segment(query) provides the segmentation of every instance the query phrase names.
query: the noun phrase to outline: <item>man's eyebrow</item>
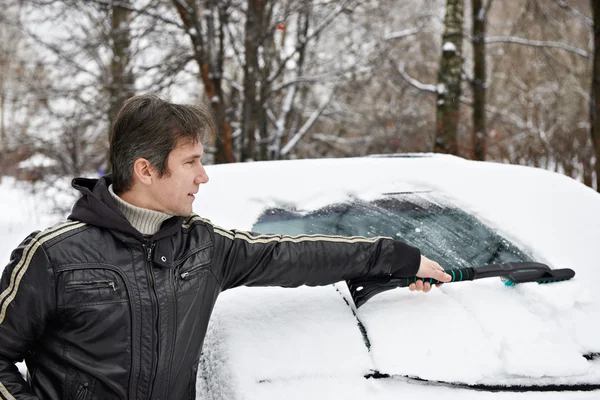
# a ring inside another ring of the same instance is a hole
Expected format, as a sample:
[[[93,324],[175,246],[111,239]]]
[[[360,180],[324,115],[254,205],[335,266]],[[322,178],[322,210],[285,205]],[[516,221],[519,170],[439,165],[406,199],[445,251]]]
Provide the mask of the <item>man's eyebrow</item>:
[[[203,154],[203,153],[201,154],[195,154],[190,156],[184,159],[187,160],[192,160],[202,158]]]

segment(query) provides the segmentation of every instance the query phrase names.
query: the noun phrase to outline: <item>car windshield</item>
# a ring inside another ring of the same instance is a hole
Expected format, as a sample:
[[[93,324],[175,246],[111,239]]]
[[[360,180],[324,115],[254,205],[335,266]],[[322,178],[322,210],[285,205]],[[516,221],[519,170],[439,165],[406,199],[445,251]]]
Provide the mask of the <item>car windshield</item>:
[[[262,233],[293,235],[306,234],[319,234],[353,236],[387,236],[402,240],[421,249],[422,254],[440,263],[444,268],[474,267],[488,264],[521,261],[533,261],[531,256],[471,215],[455,207],[414,194],[393,194],[370,202],[355,200],[330,205],[312,212],[303,212],[288,208],[270,208],[263,213],[253,227],[253,232]]]

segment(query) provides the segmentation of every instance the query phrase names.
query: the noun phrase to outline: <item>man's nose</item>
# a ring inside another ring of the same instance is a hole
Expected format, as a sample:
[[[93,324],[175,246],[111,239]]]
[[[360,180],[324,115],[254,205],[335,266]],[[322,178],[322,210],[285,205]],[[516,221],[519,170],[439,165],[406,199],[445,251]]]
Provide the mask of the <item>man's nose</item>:
[[[203,184],[208,182],[209,180],[209,178],[203,166],[201,164],[200,166],[200,170],[199,170],[197,175],[194,180],[195,184]]]

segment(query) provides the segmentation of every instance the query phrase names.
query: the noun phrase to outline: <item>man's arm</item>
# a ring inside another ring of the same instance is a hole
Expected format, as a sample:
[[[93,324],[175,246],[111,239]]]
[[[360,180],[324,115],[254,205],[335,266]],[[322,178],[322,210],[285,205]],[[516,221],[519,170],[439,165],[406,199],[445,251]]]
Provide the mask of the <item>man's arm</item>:
[[[214,237],[213,271],[221,283],[223,290],[241,285],[254,286],[275,286],[294,287],[302,285],[317,286],[363,276],[411,276],[416,274],[419,268],[421,259],[419,250],[403,242],[384,237],[373,238],[318,235],[300,235],[296,236],[274,235],[260,235],[248,232],[224,229],[213,225],[208,226],[213,229]]]
[[[35,234],[32,234],[17,248],[12,252],[10,261],[4,270],[0,282],[0,399],[36,399],[28,383],[22,377],[14,363],[24,360],[24,356],[44,331],[49,311],[54,303],[54,286],[53,277],[48,259]]]

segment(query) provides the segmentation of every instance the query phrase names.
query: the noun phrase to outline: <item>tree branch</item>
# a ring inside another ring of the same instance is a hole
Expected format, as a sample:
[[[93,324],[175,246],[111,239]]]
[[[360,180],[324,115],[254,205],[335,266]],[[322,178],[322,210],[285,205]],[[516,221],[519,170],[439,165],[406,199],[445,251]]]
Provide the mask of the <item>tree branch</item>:
[[[555,2],[559,7],[564,9],[568,11],[568,12],[584,21],[589,26],[593,27],[594,24],[592,19],[586,16],[579,11],[579,10],[568,5],[566,1],[562,0],[555,0]]]
[[[591,59],[591,55],[587,52],[579,48],[562,42],[529,40],[525,38],[513,37],[488,36],[484,39],[486,44],[510,43],[536,47],[544,47],[555,48],[567,51],[588,59]]]
[[[312,126],[332,100],[339,86],[339,84],[332,89],[330,94],[326,100],[322,102],[320,106],[313,112],[309,118],[292,138],[288,142],[283,148],[280,153],[282,156],[286,156],[293,149]]]
[[[353,2],[353,0],[346,0],[336,6],[335,10],[332,13],[325,17],[323,21],[308,35],[302,40],[297,43],[294,49],[287,57],[283,59],[276,71],[267,78],[267,84],[270,85],[284,70],[287,64],[304,45],[314,38],[329,24],[340,14],[345,11],[347,5]]]
[[[385,36],[384,35],[384,40],[388,41],[396,39],[398,39],[410,36],[415,34],[419,32],[421,32],[421,28],[409,28],[399,31],[393,32]]]
[[[151,12],[146,9],[139,9],[127,2],[122,1],[106,0],[86,0],[90,3],[95,3],[107,7],[120,7],[139,15],[144,15],[165,23],[165,24],[172,25],[181,29],[184,29],[183,25],[174,20],[167,18],[156,13]]]
[[[405,68],[404,62],[400,60],[400,63],[394,68],[400,75],[404,80],[412,86],[419,90],[428,92],[436,94],[438,93],[438,89],[435,85],[431,84],[426,84],[419,81],[411,77],[406,73]]]

